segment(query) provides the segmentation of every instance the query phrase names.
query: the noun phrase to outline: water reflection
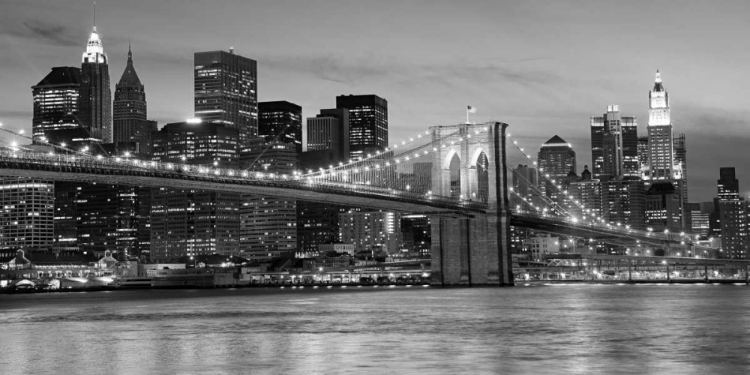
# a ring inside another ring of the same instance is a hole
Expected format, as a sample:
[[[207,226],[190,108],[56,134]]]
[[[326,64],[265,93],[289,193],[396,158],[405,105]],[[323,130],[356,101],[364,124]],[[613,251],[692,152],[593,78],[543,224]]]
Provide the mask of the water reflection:
[[[280,372],[457,373],[475,372],[496,373],[562,372],[581,373],[651,373],[655,372],[716,373],[742,372],[750,364],[749,343],[746,333],[750,327],[746,287],[683,285],[571,285],[495,289],[378,288],[197,290],[0,296],[0,324],[4,325],[0,341],[0,363],[4,374],[45,372],[78,373],[85,369],[116,373]]]

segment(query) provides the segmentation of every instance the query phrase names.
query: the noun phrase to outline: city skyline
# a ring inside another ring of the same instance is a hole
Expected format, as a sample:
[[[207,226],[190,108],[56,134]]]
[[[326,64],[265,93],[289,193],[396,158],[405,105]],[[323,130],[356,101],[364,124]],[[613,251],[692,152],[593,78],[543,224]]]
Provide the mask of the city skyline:
[[[618,104],[624,114],[639,118],[639,135],[646,134],[648,90],[652,87],[654,71],[659,68],[671,95],[674,132],[687,134],[691,202],[706,201],[715,195],[715,171],[720,167],[735,166],[741,182],[748,173],[737,150],[749,139],[742,131],[744,113],[741,93],[734,83],[750,77],[741,67],[750,55],[738,49],[726,49],[713,40],[739,45],[746,26],[742,17],[745,3],[687,3],[679,8],[662,3],[620,9],[614,2],[561,2],[539,7],[527,4],[409,2],[386,7],[364,4],[343,6],[327,3],[266,4],[261,8],[238,2],[219,9],[209,3],[164,5],[133,1],[99,1],[97,26],[115,76],[125,69],[128,41],[132,44],[142,82],[149,88],[149,111],[160,126],[192,117],[192,58],[195,51],[235,48],[239,54],[259,61],[258,101],[286,100],[302,105],[304,118],[313,117],[320,108],[333,108],[336,95],[375,94],[388,99],[391,143],[434,123],[447,124],[461,121],[467,103],[480,109],[471,119],[478,122],[494,119],[510,123],[509,130],[524,148],[535,153],[545,140],[557,133],[571,143],[578,154],[579,174],[583,165],[591,165],[588,143],[588,121],[609,104]],[[91,2],[83,1],[62,5],[33,1],[12,3],[3,18],[0,42],[9,53],[0,58],[4,68],[0,121],[10,127],[31,130],[31,88],[54,66],[76,66],[91,30]],[[203,18],[220,19],[229,20],[209,32],[192,26]],[[319,23],[325,14],[340,21],[331,28]],[[617,13],[617,17],[599,20],[601,12]],[[519,21],[532,17],[538,21],[532,24]],[[615,39],[614,48],[602,48]]]

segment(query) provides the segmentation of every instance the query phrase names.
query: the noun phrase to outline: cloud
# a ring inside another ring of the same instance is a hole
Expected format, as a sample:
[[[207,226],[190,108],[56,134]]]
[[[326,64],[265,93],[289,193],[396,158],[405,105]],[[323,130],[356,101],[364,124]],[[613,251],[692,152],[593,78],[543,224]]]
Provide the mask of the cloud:
[[[82,43],[79,40],[80,32],[65,26],[33,20],[25,20],[20,22],[20,25],[13,25],[9,23],[3,28],[2,33],[6,35],[28,39],[37,41],[45,44],[59,46],[78,46]]]

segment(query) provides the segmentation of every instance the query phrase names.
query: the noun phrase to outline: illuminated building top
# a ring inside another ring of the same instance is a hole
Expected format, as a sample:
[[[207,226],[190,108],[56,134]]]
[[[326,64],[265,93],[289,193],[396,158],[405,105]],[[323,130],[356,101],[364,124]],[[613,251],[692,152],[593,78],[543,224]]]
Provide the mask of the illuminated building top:
[[[648,126],[656,126],[671,125],[669,102],[668,94],[662,83],[660,72],[657,70],[655,77],[655,83],[653,88],[649,93],[649,117]]]
[[[107,57],[103,50],[103,45],[100,39],[95,26],[94,26],[90,37],[87,43],[86,51],[82,56],[82,63],[94,63],[107,64]]]

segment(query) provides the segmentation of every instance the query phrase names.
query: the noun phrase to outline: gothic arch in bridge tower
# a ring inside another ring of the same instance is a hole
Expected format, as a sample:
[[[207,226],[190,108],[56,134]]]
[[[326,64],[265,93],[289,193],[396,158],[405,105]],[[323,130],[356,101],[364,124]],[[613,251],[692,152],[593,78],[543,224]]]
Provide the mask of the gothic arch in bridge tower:
[[[478,201],[496,205],[494,196],[495,184],[491,182],[496,178],[491,162],[493,158],[491,132],[485,131],[485,125],[475,125],[463,124],[458,126],[432,127],[432,134],[433,140],[440,145],[434,155],[432,178],[432,192],[436,195],[449,197],[453,195],[452,192],[460,191],[461,199],[469,201]],[[460,163],[459,168],[459,178],[455,179],[455,170],[452,171],[451,165],[457,158]],[[450,181],[458,182],[460,186],[452,186]]]

